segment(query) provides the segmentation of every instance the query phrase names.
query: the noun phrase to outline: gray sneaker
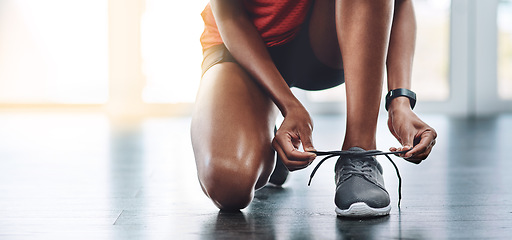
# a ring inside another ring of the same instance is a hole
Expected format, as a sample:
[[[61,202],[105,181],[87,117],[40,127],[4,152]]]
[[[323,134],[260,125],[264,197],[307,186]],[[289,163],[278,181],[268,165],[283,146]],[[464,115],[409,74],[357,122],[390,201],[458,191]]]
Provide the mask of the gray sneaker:
[[[285,182],[286,181],[289,174],[289,171],[280,158],[277,155],[276,165],[270,177],[269,182],[276,186],[282,186]]]
[[[277,155],[276,160],[276,164],[272,173],[269,179],[269,183],[273,184],[275,186],[282,186],[285,182],[286,181],[289,174],[289,170],[288,169],[282,161],[280,157],[276,154]],[[274,136],[277,131],[277,127],[274,127]]]
[[[335,167],[336,192],[335,195],[336,212],[338,216],[347,217],[371,217],[388,215],[391,208],[389,195],[385,188],[382,175],[383,171],[381,166],[373,156],[341,156],[338,160]],[[352,147],[347,152],[364,152],[365,150],[358,147]]]

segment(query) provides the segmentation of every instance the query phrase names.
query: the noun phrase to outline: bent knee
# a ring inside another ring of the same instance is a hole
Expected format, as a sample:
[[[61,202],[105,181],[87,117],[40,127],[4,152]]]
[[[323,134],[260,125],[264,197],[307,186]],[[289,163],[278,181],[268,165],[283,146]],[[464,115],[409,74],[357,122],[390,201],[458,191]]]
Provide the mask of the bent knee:
[[[200,179],[203,190],[219,209],[228,210],[237,210],[245,208],[249,205],[253,198],[255,186],[255,180],[251,179],[247,179],[247,177],[240,177],[235,175],[216,173],[211,173],[207,178]]]
[[[204,191],[217,207],[224,210],[238,210],[247,207],[253,199],[255,189],[259,179],[260,171],[259,166],[252,166],[244,164],[233,164],[237,161],[215,160],[211,160],[209,166],[202,170],[198,171],[199,179]]]
[[[215,186],[210,188],[206,190],[209,197],[212,201],[219,209],[224,210],[239,210],[244,208],[248,206],[251,202],[253,198],[254,194],[254,188],[240,188],[229,186]]]

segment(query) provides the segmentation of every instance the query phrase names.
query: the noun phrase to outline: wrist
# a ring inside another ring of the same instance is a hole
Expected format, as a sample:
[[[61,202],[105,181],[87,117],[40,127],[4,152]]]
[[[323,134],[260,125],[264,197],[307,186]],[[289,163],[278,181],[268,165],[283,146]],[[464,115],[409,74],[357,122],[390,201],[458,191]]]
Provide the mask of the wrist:
[[[305,110],[304,106],[300,103],[300,101],[294,97],[292,98],[294,99],[289,99],[288,101],[284,102],[280,108],[281,114],[282,112],[283,117],[285,117],[290,113],[301,111]]]
[[[390,106],[393,102],[395,99],[404,97],[408,98],[408,102],[411,110],[415,108],[414,107],[416,103],[416,94],[412,91],[408,89],[402,88],[397,88],[399,89],[390,90],[386,96],[386,102],[385,109],[389,111]]]
[[[392,113],[390,112],[397,110],[410,110],[412,111],[410,103],[410,99],[404,96],[399,96],[401,97],[397,97],[392,100],[389,105],[388,112]]]

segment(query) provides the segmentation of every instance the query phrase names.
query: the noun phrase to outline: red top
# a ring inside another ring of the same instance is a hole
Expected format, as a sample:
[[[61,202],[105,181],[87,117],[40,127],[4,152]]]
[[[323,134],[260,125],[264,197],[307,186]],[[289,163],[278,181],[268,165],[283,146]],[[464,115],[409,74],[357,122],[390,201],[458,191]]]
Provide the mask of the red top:
[[[284,44],[292,40],[299,31],[301,25],[304,21],[308,12],[311,0],[245,0],[244,5],[250,18],[267,46],[270,47]],[[203,51],[210,47],[223,43],[222,39],[220,35],[209,3],[207,5],[201,14],[205,23],[205,27],[200,40],[202,45]]]

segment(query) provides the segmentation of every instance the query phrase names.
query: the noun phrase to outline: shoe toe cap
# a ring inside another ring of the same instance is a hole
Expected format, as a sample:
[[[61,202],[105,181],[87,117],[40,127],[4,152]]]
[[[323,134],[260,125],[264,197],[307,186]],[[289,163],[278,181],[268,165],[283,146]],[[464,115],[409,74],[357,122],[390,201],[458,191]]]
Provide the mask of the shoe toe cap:
[[[374,208],[383,208],[388,206],[390,202],[389,194],[383,189],[365,179],[361,177],[356,176],[352,176],[337,187],[336,191],[335,200],[335,204],[341,209],[348,209],[353,203],[362,202],[366,203],[369,207]]]

